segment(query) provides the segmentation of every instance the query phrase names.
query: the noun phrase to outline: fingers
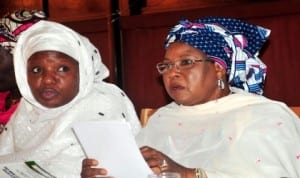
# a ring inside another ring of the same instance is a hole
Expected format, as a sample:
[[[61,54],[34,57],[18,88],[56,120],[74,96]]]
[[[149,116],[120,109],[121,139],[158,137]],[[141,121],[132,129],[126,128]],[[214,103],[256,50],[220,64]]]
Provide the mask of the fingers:
[[[156,158],[154,159],[162,158],[165,156],[160,152],[150,147],[145,146],[141,148],[140,147],[141,154],[142,152],[143,157],[147,159],[148,158]]]
[[[147,146],[144,146],[140,148],[140,151],[146,151],[150,149],[151,149],[151,148]]]
[[[184,173],[186,169],[186,168],[182,166],[177,163],[161,152],[150,147],[146,146],[140,148],[142,154],[145,160],[154,173],[158,173],[165,172],[169,171],[174,172]]]
[[[155,174],[161,173],[161,171],[159,167],[152,167],[151,169],[153,173],[157,173]]]
[[[107,174],[107,170],[103,168],[97,168],[93,167],[98,165],[98,161],[94,159],[91,159],[87,158],[83,160],[82,163],[81,178],[93,178],[100,175],[105,175]]]
[[[95,177],[101,175],[106,175],[107,173],[106,169],[100,168],[96,168],[86,167],[82,169],[81,174],[81,178],[90,178]]]
[[[168,163],[165,159],[148,159],[150,160],[146,160],[146,161],[151,169],[152,169],[153,172],[158,173],[170,171],[169,170],[170,167]]]
[[[162,161],[163,160],[154,157],[150,157],[150,158],[145,159],[150,168],[155,167],[159,167],[161,165]]]
[[[85,158],[84,160],[83,158],[82,165],[82,169],[84,167],[97,166],[98,165],[98,161],[94,159],[90,158]]]
[[[141,150],[141,153],[144,158],[148,163],[151,166],[159,165],[163,159],[163,158],[162,154],[158,151],[149,147],[143,147],[139,150]]]
[[[169,160],[167,156],[166,156],[160,152],[150,147],[145,146],[140,148],[142,154],[149,167],[151,168],[153,172],[157,173],[164,172],[168,170],[168,165],[166,160]]]
[[[169,166],[168,162],[164,159],[162,162],[162,163],[159,167],[162,173],[163,172],[168,171]]]

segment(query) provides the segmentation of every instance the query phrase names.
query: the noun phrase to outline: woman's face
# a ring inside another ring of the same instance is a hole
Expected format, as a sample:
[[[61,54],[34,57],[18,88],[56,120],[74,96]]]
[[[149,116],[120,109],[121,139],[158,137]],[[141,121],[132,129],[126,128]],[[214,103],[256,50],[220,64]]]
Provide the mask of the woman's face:
[[[42,105],[49,108],[53,108],[61,106],[66,104],[72,100],[76,96],[79,91],[79,66],[77,61],[70,57],[62,53],[54,51],[43,51],[34,53],[28,60],[27,67],[27,76],[29,85],[33,95],[38,102]]]
[[[168,71],[162,74],[165,87],[166,90],[169,95],[177,104],[181,104],[189,106],[204,103],[217,98],[218,89],[217,84],[217,65],[210,61],[203,61],[201,62],[196,62],[188,68],[182,68],[174,66]],[[165,53],[165,58],[164,62],[169,62],[180,61],[184,59],[207,59],[205,54],[199,50],[189,45],[178,42],[170,44]]]
[[[9,51],[0,46],[0,92],[7,91],[17,88],[17,85],[15,79],[13,63],[12,55],[9,52]]]

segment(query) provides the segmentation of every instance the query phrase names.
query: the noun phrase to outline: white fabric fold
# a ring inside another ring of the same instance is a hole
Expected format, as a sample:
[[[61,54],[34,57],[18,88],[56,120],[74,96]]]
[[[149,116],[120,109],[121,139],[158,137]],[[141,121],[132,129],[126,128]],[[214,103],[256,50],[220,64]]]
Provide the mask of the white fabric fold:
[[[283,103],[267,99],[265,97],[252,94],[233,88],[236,93],[208,103],[192,106],[186,106],[178,105],[174,102],[161,108],[151,117],[146,126],[136,138],[140,146],[147,145],[161,151],[177,162],[191,168],[203,168],[206,172],[209,178],[254,178],[289,177],[296,178],[300,177],[300,143],[300,121],[294,113]]]

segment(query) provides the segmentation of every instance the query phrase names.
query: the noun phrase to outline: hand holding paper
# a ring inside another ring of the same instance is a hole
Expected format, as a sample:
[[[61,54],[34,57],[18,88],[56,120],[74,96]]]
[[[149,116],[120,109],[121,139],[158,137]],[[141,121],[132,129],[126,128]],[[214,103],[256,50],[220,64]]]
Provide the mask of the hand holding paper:
[[[130,129],[129,125],[125,123],[113,121],[90,121],[86,122],[81,122],[74,125],[73,129],[83,148],[87,156],[88,157],[97,159],[102,167],[107,168],[109,175],[113,176],[117,178],[147,178],[148,174],[152,173],[151,169],[150,169],[142,156],[133,136]]]

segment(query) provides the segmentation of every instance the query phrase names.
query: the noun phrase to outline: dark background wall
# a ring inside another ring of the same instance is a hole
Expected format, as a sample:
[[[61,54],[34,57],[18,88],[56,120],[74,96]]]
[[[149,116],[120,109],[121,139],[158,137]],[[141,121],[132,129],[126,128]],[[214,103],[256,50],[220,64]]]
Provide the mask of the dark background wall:
[[[299,55],[300,49],[300,45],[298,41],[300,40],[300,17],[299,2],[266,2],[262,3],[258,3],[231,5],[225,5],[221,7],[209,7],[190,10],[162,13],[148,14],[131,17],[125,17],[121,18],[121,26],[123,41],[123,71],[124,89],[133,100],[138,110],[142,107],[157,107],[165,104],[168,100],[161,84],[161,80],[155,68],[156,63],[162,59],[164,51],[163,44],[169,29],[181,18],[195,19],[207,16],[224,16],[240,18],[264,27],[271,29],[271,35],[269,40],[262,50],[260,57],[268,65],[267,80],[265,90],[265,96],[285,102],[289,105],[300,105],[300,92],[299,94],[300,85],[298,77],[300,73],[298,69],[300,65]]]

